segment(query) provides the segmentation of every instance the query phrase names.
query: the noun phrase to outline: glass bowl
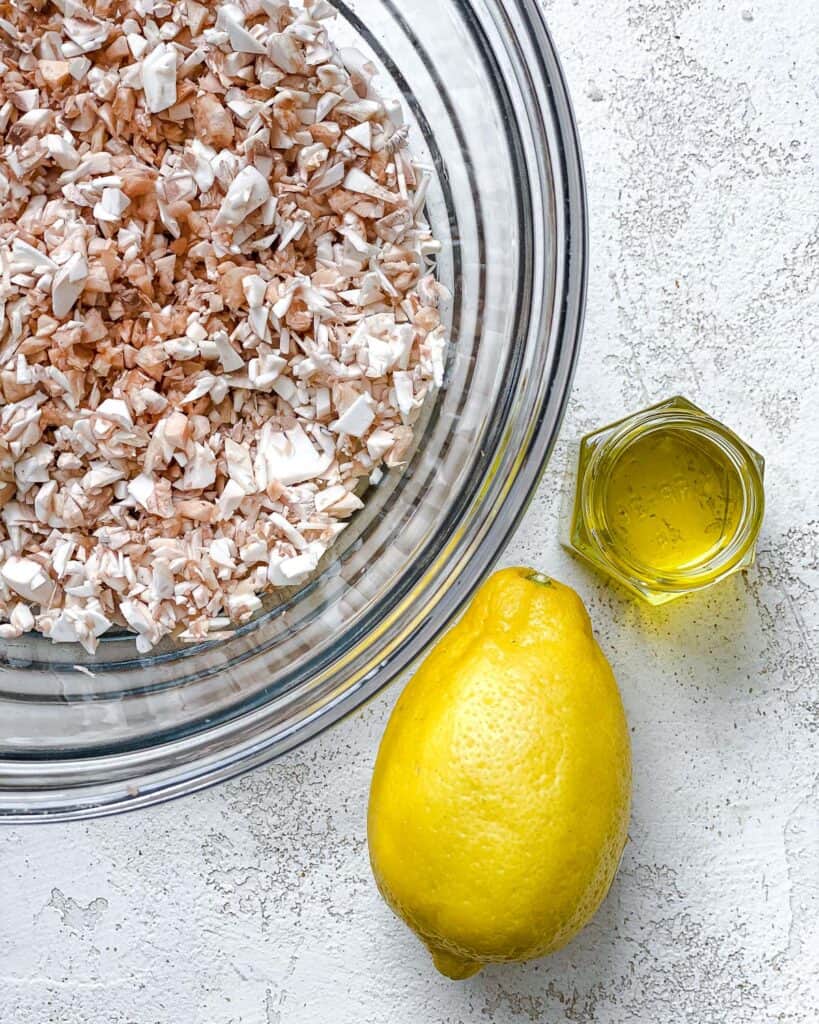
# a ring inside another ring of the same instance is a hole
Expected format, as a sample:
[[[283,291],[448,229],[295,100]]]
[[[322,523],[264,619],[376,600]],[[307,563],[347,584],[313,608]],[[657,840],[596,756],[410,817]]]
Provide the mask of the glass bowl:
[[[380,89],[402,100],[416,156],[431,163],[436,175],[427,198],[430,221],[443,246],[438,273],[454,295],[447,314],[452,337],[445,384],[418,424],[415,450],[407,467],[386,474],[310,582],[271,598],[260,615],[225,641],[184,646],[170,642],[141,657],[125,633],[107,634],[95,655],[31,634],[0,645],[0,814],[8,820],[60,819],[96,815],[157,802],[233,776],[300,744],[366,700],[405,669],[447,625],[494,563],[527,503],[555,440],[568,394],[582,324],[586,269],[586,214],[581,162],[571,108],[557,57],[536,0],[414,0],[410,10],[390,0],[336,1],[341,42],[356,40],[381,70]]]

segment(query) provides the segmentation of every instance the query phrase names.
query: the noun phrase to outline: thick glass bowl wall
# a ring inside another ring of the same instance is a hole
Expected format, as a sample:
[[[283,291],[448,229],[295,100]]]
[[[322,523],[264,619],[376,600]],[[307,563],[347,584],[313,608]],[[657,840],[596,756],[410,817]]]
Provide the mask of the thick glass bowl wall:
[[[146,657],[137,657],[133,641],[123,635],[106,638],[95,655],[31,635],[0,645],[0,814],[10,819],[81,816],[143,805],[224,779],[293,747],[355,707],[406,667],[449,622],[489,568],[518,520],[555,439],[568,391],[581,326],[585,281],[585,207],[579,153],[568,96],[536,0],[414,0],[411,9],[387,0],[363,0],[338,6],[342,42],[356,37],[381,69],[381,92],[401,98],[410,125],[412,150],[434,170],[427,209],[443,249],[438,270],[454,296],[447,314],[452,336],[446,384],[417,428],[417,448],[407,468],[386,475],[311,582],[270,601],[261,615],[226,642],[188,647],[167,643]]]

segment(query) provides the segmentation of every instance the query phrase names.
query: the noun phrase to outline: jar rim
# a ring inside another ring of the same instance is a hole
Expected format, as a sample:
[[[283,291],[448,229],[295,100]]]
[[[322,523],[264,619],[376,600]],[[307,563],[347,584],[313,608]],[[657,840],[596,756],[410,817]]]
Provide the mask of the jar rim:
[[[612,434],[597,444],[590,458],[580,485],[580,501],[583,517],[590,535],[601,555],[617,574],[636,587],[647,586],[657,592],[677,594],[710,586],[732,572],[750,553],[757,539],[764,512],[763,461],[735,432],[684,398],[673,398],[627,417],[616,425]],[[637,561],[621,551],[611,538],[604,501],[605,489],[598,484],[608,477],[616,464],[636,441],[658,431],[678,427],[718,448],[734,470],[740,489],[742,505],[737,528],[730,542],[712,558],[692,567],[671,572]]]

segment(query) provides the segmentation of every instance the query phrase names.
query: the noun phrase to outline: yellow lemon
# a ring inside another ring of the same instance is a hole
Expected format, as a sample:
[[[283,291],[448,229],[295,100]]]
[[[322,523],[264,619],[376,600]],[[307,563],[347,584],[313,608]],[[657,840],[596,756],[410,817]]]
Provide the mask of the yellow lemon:
[[[588,615],[576,592],[530,569],[514,568],[497,572],[482,586],[462,619],[432,650],[398,700],[378,751],[370,795],[368,829],[371,863],[379,889],[390,906],[425,942],[438,969],[451,978],[467,978],[489,962],[526,960],[548,954],[567,943],[593,916],[610,887],[626,840],[631,784],[630,748],[626,721],[615,678],[593,635]]]

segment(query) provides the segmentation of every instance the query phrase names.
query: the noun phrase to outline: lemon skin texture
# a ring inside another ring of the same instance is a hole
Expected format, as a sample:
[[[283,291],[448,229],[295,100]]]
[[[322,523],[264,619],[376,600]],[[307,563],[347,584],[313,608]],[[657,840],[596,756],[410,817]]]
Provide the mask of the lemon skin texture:
[[[543,957],[566,944],[593,916],[612,883],[626,839],[630,804],[631,764],[627,724],[615,678],[593,635],[588,614],[575,591],[530,569],[513,567],[494,573],[480,589],[463,617],[429,653],[395,706],[378,751],[370,793],[368,835],[373,874],[384,899],[427,945],[439,970],[450,978],[466,978],[488,963]]]

